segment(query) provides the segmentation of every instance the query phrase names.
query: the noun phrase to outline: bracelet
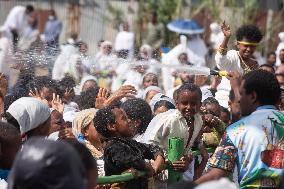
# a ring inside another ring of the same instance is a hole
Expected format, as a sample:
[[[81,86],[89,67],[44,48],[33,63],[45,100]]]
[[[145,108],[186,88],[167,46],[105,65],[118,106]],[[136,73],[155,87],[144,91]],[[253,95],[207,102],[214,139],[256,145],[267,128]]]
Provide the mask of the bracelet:
[[[224,48],[220,47],[219,46],[218,51],[221,55],[226,55],[227,51],[227,48]]]

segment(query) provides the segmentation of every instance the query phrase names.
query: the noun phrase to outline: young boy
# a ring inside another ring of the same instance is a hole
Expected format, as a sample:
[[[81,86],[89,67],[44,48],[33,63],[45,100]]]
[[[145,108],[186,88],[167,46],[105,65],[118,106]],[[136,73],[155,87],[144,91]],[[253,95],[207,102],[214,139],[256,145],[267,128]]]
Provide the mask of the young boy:
[[[231,35],[231,31],[229,25],[226,25],[225,20],[221,26],[222,31],[224,35],[224,39],[218,50],[216,54],[215,59],[217,65],[221,70],[232,71],[237,71],[242,74],[257,69],[258,65],[257,61],[253,58],[253,54],[262,38],[262,35],[260,31],[256,26],[252,25],[244,25],[239,28],[236,33],[236,41],[237,39],[236,45],[239,51],[233,50],[228,51],[227,46]]]
[[[175,101],[177,109],[168,110],[168,111],[160,114],[153,118],[148,127],[145,133],[142,141],[149,144],[153,144],[157,145],[163,149],[167,154],[168,150],[168,139],[174,137],[178,137],[184,139],[184,148],[185,156],[179,161],[173,163],[173,168],[177,170],[184,171],[188,170],[189,166],[189,159],[188,157],[190,148],[193,146],[196,141],[199,142],[199,147],[202,151],[204,148],[204,146],[201,142],[202,127],[203,123],[202,118],[199,112],[200,111],[202,94],[200,88],[193,84],[184,84],[176,90],[176,97]],[[195,173],[200,174],[204,168],[208,158],[208,153],[203,153],[204,156],[200,165],[197,169]],[[193,180],[193,174],[188,172],[184,175],[186,180]],[[193,165],[190,167],[193,168]]]
[[[107,176],[120,174],[131,169],[133,169],[150,172],[150,174],[156,173],[159,169],[164,160],[161,150],[157,146],[149,145],[137,142],[131,139],[138,129],[134,127],[130,127],[126,114],[124,110],[118,107],[113,106],[109,106],[99,110],[96,114],[94,121],[95,126],[99,134],[106,138],[107,144],[105,150],[104,148],[105,174]],[[147,188],[147,180],[144,178],[138,178],[119,185],[125,189],[129,188],[129,189],[133,188],[140,189]],[[145,159],[156,159],[152,165],[145,162]]]

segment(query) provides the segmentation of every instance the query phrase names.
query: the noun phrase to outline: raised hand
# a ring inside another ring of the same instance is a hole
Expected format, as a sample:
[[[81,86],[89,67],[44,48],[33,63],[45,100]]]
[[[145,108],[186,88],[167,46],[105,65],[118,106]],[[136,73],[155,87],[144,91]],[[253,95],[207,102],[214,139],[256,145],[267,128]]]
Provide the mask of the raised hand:
[[[224,20],[221,25],[221,29],[225,37],[229,38],[231,36],[231,32],[230,27],[229,25],[226,25],[225,20]]]
[[[53,95],[53,99],[51,105],[52,103],[52,108],[56,109],[56,110],[62,114],[63,114],[64,110],[64,104],[58,94],[57,96],[54,92]]]
[[[108,98],[105,103],[105,106],[110,105],[115,102],[120,100],[125,97],[135,98],[136,93],[137,95],[137,91],[134,86],[129,85],[125,85],[125,86],[120,87],[117,91]]]
[[[96,105],[95,105],[97,109],[100,109],[104,107],[105,105],[105,103],[108,97],[109,97],[109,93],[107,89],[103,88],[100,88],[98,94],[96,98]]]
[[[34,88],[34,90],[30,90],[29,92],[29,96],[32,97],[36,98],[44,103],[49,106],[49,102],[44,98],[42,98],[37,88]]]

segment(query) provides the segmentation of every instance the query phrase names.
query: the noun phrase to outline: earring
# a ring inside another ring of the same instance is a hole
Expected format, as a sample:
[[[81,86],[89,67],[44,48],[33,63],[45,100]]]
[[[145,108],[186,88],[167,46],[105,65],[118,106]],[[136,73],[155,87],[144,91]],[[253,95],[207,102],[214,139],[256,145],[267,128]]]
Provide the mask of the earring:
[[[78,136],[78,141],[83,142],[84,142],[85,138],[85,137],[81,132]]]

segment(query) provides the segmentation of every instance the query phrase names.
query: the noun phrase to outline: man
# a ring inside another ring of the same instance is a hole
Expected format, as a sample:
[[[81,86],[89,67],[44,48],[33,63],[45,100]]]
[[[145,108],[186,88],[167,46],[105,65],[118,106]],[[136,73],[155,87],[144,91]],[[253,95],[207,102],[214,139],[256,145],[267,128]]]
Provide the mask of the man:
[[[280,95],[280,87],[276,78],[273,74],[263,70],[256,70],[250,72],[243,77],[240,88],[240,105],[243,118],[237,122],[231,125],[227,128],[219,145],[216,149],[214,154],[208,162],[209,171],[195,182],[198,184],[226,176],[234,171],[235,164],[237,164],[239,176],[240,188],[277,188],[281,176],[283,171],[283,145],[282,140],[284,136],[284,115],[276,109],[276,105],[279,101]]]
[[[57,19],[56,12],[52,9],[48,18],[48,20],[45,26],[43,35],[42,36],[43,41],[47,44],[48,48],[49,47],[57,48],[58,47],[59,39],[60,34],[62,30],[62,23]]]
[[[29,26],[29,21],[34,15],[34,7],[31,5],[27,5],[26,7],[22,6],[16,6],[12,8],[7,17],[4,24],[4,27],[8,28],[12,34],[12,40],[15,47],[17,46],[17,41],[18,43],[19,38],[21,38],[24,33],[24,32]]]

